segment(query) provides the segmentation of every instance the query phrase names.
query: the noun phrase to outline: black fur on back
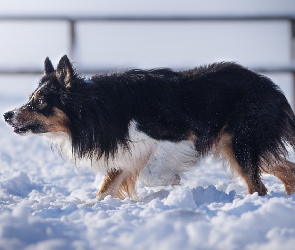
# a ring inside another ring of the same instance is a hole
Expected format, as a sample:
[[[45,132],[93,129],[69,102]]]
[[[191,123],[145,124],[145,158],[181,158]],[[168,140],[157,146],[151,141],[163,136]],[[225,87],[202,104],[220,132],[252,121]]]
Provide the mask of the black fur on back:
[[[260,161],[278,160],[287,154],[286,142],[294,147],[295,125],[295,120],[293,112],[285,97],[279,89],[270,79],[230,62],[217,63],[189,70],[176,72],[169,69],[163,69],[143,70],[135,69],[120,73],[101,75],[96,75],[89,79],[78,76],[69,63],[64,63],[71,71],[62,70],[62,64],[58,75],[51,72],[46,77],[47,81],[63,83],[60,88],[61,101],[59,108],[63,110],[69,118],[69,128],[71,132],[73,151],[76,157],[107,157],[114,156],[120,144],[127,149],[129,124],[133,119],[137,124],[137,129],[157,140],[167,140],[175,142],[186,140],[191,135],[195,135],[197,139],[195,145],[197,152],[202,155],[206,154],[212,147],[221,134],[226,133],[232,136],[232,147],[238,162],[245,168],[252,166],[258,173]],[[65,76],[70,73],[70,77]]]

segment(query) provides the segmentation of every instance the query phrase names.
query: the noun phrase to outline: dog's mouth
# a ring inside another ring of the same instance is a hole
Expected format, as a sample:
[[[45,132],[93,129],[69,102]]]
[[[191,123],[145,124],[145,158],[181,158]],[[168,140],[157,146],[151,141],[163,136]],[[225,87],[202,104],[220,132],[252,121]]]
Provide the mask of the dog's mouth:
[[[18,134],[24,134],[24,133],[28,132],[29,129],[26,127],[14,127],[13,132],[14,132]]]
[[[13,132],[17,134],[24,134],[30,131],[33,132],[37,132],[39,127],[41,126],[38,124],[29,124],[31,125],[21,126],[23,127],[13,125],[12,128],[13,126]]]

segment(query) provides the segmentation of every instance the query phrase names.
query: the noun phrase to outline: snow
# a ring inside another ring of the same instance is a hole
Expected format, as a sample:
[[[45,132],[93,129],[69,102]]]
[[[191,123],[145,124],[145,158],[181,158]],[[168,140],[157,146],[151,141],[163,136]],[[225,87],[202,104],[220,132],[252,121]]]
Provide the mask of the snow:
[[[177,187],[164,187],[148,188],[138,183],[139,202],[127,198],[123,201],[107,196],[103,201],[97,201],[95,195],[104,177],[99,175],[95,176],[91,171],[73,166],[63,161],[58,154],[52,152],[50,146],[41,136],[19,136],[14,134],[11,128],[2,121],[0,125],[0,235],[0,249],[145,249],[294,249],[295,241],[295,195],[287,196],[281,183],[274,176],[264,175],[263,179],[270,193],[264,197],[260,197],[256,194],[248,195],[242,181],[232,177],[226,165],[210,156],[202,160]],[[11,95],[28,97],[27,87],[11,93],[3,88],[1,94],[6,97],[4,102],[0,102],[1,113],[22,104]],[[295,160],[294,155],[290,155],[291,160]]]

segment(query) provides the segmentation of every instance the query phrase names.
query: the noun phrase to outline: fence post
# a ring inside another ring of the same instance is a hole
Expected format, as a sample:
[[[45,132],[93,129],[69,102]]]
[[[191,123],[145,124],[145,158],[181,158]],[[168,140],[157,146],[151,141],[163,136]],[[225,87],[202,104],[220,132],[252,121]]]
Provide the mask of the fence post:
[[[76,60],[76,31],[75,27],[76,21],[72,19],[67,20],[69,21],[70,36],[68,37],[70,38],[69,45],[69,54],[71,62]]]
[[[293,17],[291,20],[290,18],[291,34],[291,63],[294,64],[295,64],[295,20]],[[292,107],[295,112],[295,72],[294,70],[290,73],[292,73],[292,77],[293,87],[292,85],[293,91],[293,96]]]

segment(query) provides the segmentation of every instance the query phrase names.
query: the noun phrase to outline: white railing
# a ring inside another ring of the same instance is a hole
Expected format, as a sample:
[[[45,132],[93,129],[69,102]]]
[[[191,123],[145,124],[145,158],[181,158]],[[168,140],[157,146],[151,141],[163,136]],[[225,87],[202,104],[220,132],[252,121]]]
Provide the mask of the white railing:
[[[0,15],[0,21],[34,21],[38,22],[47,21],[65,21],[69,23],[69,55],[72,60],[76,59],[77,39],[77,34],[76,23],[79,22],[91,21],[96,22],[185,22],[206,22],[210,21],[214,22],[219,21],[228,21],[226,22],[243,21],[247,22],[254,21],[286,21],[290,22],[291,45],[290,54],[291,52],[292,63],[284,65],[268,66],[270,65],[258,65],[250,67],[253,70],[259,72],[268,72],[291,73],[293,76],[293,107],[295,107],[295,14],[251,14],[241,15],[225,14],[223,15],[139,15],[134,15],[130,16],[124,15],[89,15],[81,16],[77,15],[73,16],[69,15]],[[0,74],[38,74],[42,73],[42,68],[28,67],[25,66],[19,67],[0,68]],[[109,71],[111,70],[107,68],[83,68],[79,70],[84,74],[88,74]]]
[[[291,57],[293,60],[293,64],[286,65],[266,66],[268,65],[253,66],[252,69],[261,72],[290,72],[295,74],[295,14],[268,15],[260,14],[235,15],[231,14],[229,15],[197,15],[193,16],[189,15],[188,16],[174,15],[155,15],[135,16],[137,15],[129,16],[109,15],[105,16],[101,15],[96,16],[90,15],[83,16],[59,15],[0,15],[0,21],[65,21],[69,23],[69,47],[70,57],[73,61],[76,57],[76,47],[77,36],[76,23],[85,21],[102,22],[184,22],[182,21],[188,22],[217,21],[265,21],[290,21],[290,30],[292,42]],[[41,72],[41,68],[26,67],[10,68],[0,68],[0,74],[33,74]],[[109,70],[106,68],[93,69],[88,68],[84,68],[82,73],[91,73]]]

